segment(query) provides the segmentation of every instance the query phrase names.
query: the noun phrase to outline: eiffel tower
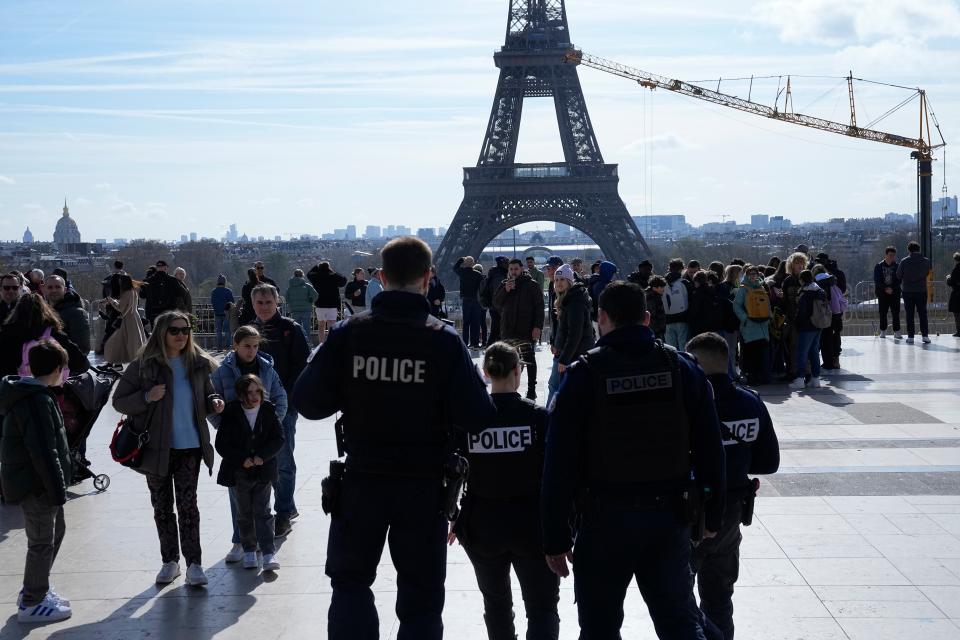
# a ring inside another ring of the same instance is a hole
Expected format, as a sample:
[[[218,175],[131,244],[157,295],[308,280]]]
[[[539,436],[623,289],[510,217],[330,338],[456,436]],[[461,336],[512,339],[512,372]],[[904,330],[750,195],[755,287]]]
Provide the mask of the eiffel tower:
[[[459,256],[472,255],[478,258],[487,244],[504,231],[522,223],[547,220],[570,225],[594,239],[607,259],[615,261],[622,273],[629,273],[649,250],[618,193],[618,166],[605,163],[590,120],[575,64],[565,62],[566,53],[572,49],[564,0],[511,0],[505,44],[493,57],[501,75],[477,166],[464,168],[464,199],[437,252],[436,261],[441,273],[448,273]],[[565,161],[558,163],[515,163],[515,159],[524,97],[553,97]]]

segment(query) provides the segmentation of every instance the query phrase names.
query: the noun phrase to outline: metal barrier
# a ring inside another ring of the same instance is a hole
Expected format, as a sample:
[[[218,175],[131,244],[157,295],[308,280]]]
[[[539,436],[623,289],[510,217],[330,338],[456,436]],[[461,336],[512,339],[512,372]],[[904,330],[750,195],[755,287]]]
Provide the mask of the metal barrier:
[[[859,281],[853,288],[848,290],[850,304],[844,316],[844,335],[879,335],[879,304],[875,294],[875,285],[873,281]],[[930,334],[938,335],[943,333],[952,334],[955,330],[954,318],[948,311],[948,303],[951,290],[944,281],[935,281],[929,283],[927,309]],[[905,330],[905,316],[901,300],[901,328]]]

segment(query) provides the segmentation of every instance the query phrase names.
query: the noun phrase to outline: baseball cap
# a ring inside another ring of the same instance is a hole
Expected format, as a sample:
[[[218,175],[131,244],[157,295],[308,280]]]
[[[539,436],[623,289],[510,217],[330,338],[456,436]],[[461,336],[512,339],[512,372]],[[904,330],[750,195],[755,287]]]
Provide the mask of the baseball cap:
[[[556,267],[560,267],[564,264],[563,260],[557,256],[552,256],[547,259],[546,266]]]

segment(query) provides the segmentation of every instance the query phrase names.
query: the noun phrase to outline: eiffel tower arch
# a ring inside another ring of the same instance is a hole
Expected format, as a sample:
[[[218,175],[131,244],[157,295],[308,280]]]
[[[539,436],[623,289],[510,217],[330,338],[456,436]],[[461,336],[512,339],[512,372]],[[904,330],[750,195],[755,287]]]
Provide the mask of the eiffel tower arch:
[[[618,193],[618,165],[604,163],[585,102],[576,67],[564,59],[571,45],[564,0],[510,0],[505,46],[493,56],[501,75],[477,166],[464,168],[464,199],[437,252],[436,264],[446,274],[460,256],[477,255],[500,233],[519,224],[536,221],[551,221],[570,225],[593,239],[606,257],[627,274],[650,251]],[[556,163],[515,163],[515,159],[524,98],[529,97],[553,97],[565,161]]]

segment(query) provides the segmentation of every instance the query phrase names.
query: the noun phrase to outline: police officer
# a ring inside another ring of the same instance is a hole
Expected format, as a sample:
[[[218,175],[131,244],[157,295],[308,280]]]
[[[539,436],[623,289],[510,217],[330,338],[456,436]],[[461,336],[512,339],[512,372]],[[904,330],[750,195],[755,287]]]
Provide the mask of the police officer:
[[[400,624],[398,640],[429,640],[442,638],[447,524],[441,513],[441,485],[444,463],[453,446],[448,435],[453,425],[475,434],[488,425],[494,408],[479,373],[455,330],[432,315],[425,295],[431,276],[431,250],[422,240],[405,236],[391,241],[381,251],[384,291],[372,300],[372,308],[334,326],[324,344],[317,349],[294,387],[293,402],[308,419],[321,419],[342,411],[344,447],[347,455],[340,507],[331,522],[327,551],[326,572],[334,588],[328,618],[329,639],[369,640],[378,638],[379,622],[371,588],[386,540],[397,574],[397,614]]]
[[[713,387],[718,416],[721,423],[726,463],[727,493],[723,524],[715,537],[704,541],[694,549],[691,565],[697,575],[701,609],[706,618],[705,632],[709,639],[733,640],[734,632],[732,596],[739,569],[740,524],[749,525],[752,521],[753,505],[759,483],[749,479],[748,474],[771,474],[777,472],[780,458],[778,440],[769,414],[763,402],[756,393],[736,384],[729,375],[727,366],[728,348],[725,339],[714,333],[704,333],[693,338],[687,345],[687,351],[696,357]]]
[[[692,511],[702,505],[706,538],[720,528],[725,488],[723,448],[712,392],[703,372],[689,356],[658,343],[649,328],[643,290],[636,284],[616,280],[604,289],[599,300],[600,341],[568,370],[551,407],[541,499],[545,551],[548,564],[559,576],[568,576],[567,560],[572,560],[582,639],[620,638],[625,591],[635,577],[659,638],[704,640],[693,592],[693,577],[689,566]],[[568,521],[576,496],[580,518],[575,547]],[[699,491],[710,498],[704,502],[694,498]]]
[[[538,505],[548,413],[518,393],[523,366],[519,350],[505,342],[495,342],[484,353],[484,371],[491,381],[492,398],[498,410],[485,431],[467,436],[464,448],[470,465],[468,485],[450,543],[458,536],[475,570],[479,588],[483,596],[487,632],[489,640],[516,640],[510,580],[511,565],[519,581],[528,620],[527,640],[557,640],[559,632],[559,579],[543,561]]]

